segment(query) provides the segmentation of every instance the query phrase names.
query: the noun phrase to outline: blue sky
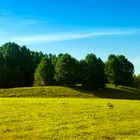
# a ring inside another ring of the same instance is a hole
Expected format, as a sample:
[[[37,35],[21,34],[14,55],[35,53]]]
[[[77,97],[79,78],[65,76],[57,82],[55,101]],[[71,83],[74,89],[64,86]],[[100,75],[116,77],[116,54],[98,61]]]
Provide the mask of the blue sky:
[[[126,56],[135,66],[135,70],[137,74],[140,73],[140,7],[140,0],[0,0],[0,45],[8,41],[13,41],[21,45],[25,44],[29,49],[37,51],[42,51],[45,53],[51,53],[55,54],[67,52],[78,59],[84,58],[87,53],[94,53],[103,60],[107,60],[108,55],[112,53],[117,54],[122,54]]]

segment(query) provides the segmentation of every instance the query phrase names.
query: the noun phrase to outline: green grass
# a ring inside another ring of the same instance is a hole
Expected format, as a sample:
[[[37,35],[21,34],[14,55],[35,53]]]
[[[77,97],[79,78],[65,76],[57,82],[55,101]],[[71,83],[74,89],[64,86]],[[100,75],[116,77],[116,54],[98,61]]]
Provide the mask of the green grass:
[[[44,98],[64,97],[81,98],[102,98],[119,99],[133,99],[140,100],[140,89],[133,88],[121,86],[116,87],[112,85],[106,85],[108,86],[104,89],[100,90],[86,90],[81,88],[83,87],[61,87],[57,86],[39,87],[19,88],[7,89],[0,89],[0,97],[39,97]]]
[[[107,85],[106,89],[94,90],[89,90],[83,89],[79,86],[75,87],[61,87],[57,86],[39,87],[19,88],[5,89],[0,89],[0,140],[16,140],[23,139],[36,140],[40,139],[59,140],[112,140],[120,140],[124,139],[130,140],[134,139],[139,140],[140,138],[140,89],[133,88],[129,87],[120,86],[116,87],[112,85]]]
[[[80,98],[0,98],[0,140],[10,140],[8,139],[17,140],[23,139],[36,140],[41,139],[48,140],[46,139],[55,140],[101,140],[123,140],[121,139],[130,140],[140,140],[140,102],[138,101],[106,99]]]
[[[79,91],[75,89],[67,87],[53,86],[47,86],[45,87],[34,87],[18,88],[4,89],[0,89],[0,97],[36,97],[45,98],[43,97],[47,98],[52,97],[50,98],[59,97],[93,97],[95,96],[91,93],[93,92],[81,90],[81,92],[79,89]]]

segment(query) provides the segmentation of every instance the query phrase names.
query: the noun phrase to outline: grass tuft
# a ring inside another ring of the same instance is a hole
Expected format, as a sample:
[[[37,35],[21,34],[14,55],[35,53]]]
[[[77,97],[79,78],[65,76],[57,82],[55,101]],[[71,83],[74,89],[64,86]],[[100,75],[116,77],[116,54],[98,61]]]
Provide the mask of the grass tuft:
[[[112,103],[108,102],[107,105],[109,108],[113,108],[114,106]]]

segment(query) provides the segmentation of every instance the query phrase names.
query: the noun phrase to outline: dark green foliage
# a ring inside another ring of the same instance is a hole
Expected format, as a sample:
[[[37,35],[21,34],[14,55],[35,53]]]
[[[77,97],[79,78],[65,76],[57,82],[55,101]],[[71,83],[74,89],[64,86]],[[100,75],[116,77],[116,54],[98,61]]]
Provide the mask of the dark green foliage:
[[[34,85],[37,86],[42,86],[53,85],[55,84],[54,77],[54,67],[51,60],[49,58],[45,57],[41,60],[41,61],[36,70],[34,76]]]
[[[116,86],[121,85],[125,85],[132,86],[134,84],[134,80],[133,76],[134,72],[134,67],[132,63],[125,58],[125,56],[121,55],[111,55],[108,57],[108,61],[106,63],[105,68],[105,72],[107,76],[109,83],[115,84]]]
[[[86,60],[83,60],[79,61],[79,67],[78,71],[79,69],[78,76],[78,83],[83,84],[81,85],[86,85],[86,79],[85,81],[86,77],[87,69],[86,70],[87,65],[85,61]]]
[[[7,43],[5,44],[1,47],[0,48],[1,63],[0,66],[0,87],[6,88],[9,87],[14,87],[23,86],[24,81],[24,77],[22,71],[21,73],[21,68],[20,64],[21,60],[21,53],[20,48],[17,44],[13,43]]]
[[[0,88],[5,88],[9,87],[7,88],[14,87],[18,87],[23,86],[22,80],[23,82],[24,80],[24,78],[21,72],[20,73],[20,68],[18,67],[16,67],[12,69],[9,67],[5,65],[1,65],[3,66],[0,66]]]
[[[76,59],[72,58],[69,54],[62,54],[58,56],[57,61],[55,67],[55,78],[59,86],[60,85],[72,85],[76,84],[77,74],[77,63]]]
[[[140,88],[140,73],[139,75],[136,76],[135,74],[134,77],[135,87]]]
[[[98,58],[93,54],[88,54],[85,59],[86,60],[82,60],[80,63],[81,69],[82,70],[81,73],[81,83],[84,87],[92,89],[102,88],[105,87],[105,79],[104,68],[104,64],[100,58]]]
[[[50,54],[47,56],[51,61],[54,66],[55,66],[57,61],[57,56],[52,54]]]
[[[20,60],[21,58],[20,63],[20,65],[21,71],[23,75],[24,79],[25,80],[21,82],[24,83],[24,86],[32,86],[33,84],[33,80],[34,66],[33,68],[34,65],[32,57],[29,49],[26,48],[26,46],[24,46],[20,48],[21,53]]]
[[[41,52],[36,52],[32,51],[30,52],[32,59],[33,63],[33,67],[34,71],[34,73],[38,65],[41,61],[44,56],[45,55]]]
[[[41,57],[38,55],[33,55],[39,53],[34,53],[32,52],[24,46],[22,47],[14,43],[8,42],[10,43],[6,43],[0,47],[0,87],[3,88],[13,87],[26,86],[31,86],[33,85],[34,75],[35,70],[37,66],[40,61]]]
[[[110,55],[105,65],[102,60],[98,58],[93,54],[88,54],[84,60],[79,61],[72,57],[68,54],[59,54],[58,56],[50,54],[48,55],[41,52],[37,52],[31,51],[24,46],[20,46],[14,43],[8,42],[10,43],[6,43],[0,47],[0,88],[19,87],[23,86],[26,87],[34,85],[32,84],[45,86],[48,85],[63,85],[72,86],[77,84],[90,89],[96,89],[105,87],[106,80],[106,76],[109,83],[112,83],[116,85],[127,85],[132,86],[134,81],[133,75],[134,73],[134,68],[133,64],[126,59],[123,55],[116,56],[114,55]],[[139,81],[139,78],[135,77],[135,81]]]
[[[44,56],[45,55],[41,52],[32,52],[34,51],[30,52],[32,64],[30,65],[31,67],[30,66],[31,76],[31,85],[33,85],[34,81],[34,74],[36,70],[36,69],[38,66],[38,65],[41,61]]]

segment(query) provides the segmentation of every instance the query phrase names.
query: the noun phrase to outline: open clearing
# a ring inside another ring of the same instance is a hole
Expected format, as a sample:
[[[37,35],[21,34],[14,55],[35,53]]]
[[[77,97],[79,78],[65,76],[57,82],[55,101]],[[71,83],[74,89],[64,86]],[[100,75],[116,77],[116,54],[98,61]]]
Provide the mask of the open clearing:
[[[134,139],[139,140],[140,138],[140,102],[136,100],[135,101],[125,100],[104,99],[84,98],[0,98],[0,140],[4,140],[13,139],[13,140],[20,139],[32,139],[34,140],[39,139],[62,140],[73,140],[77,139],[84,140],[95,140],[93,139],[102,140],[109,140],[109,139],[113,140],[120,139],[120,140],[125,139],[130,140]]]

